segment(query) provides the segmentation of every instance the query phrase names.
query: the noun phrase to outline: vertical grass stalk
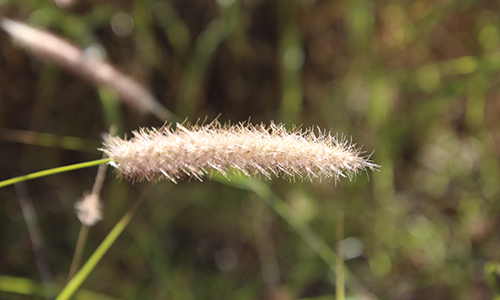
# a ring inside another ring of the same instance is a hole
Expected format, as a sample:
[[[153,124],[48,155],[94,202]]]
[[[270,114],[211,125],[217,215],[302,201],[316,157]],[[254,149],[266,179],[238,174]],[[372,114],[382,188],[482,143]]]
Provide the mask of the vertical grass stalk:
[[[121,219],[117,223],[81,269],[64,288],[55,300],[66,300],[71,298],[94,269],[99,262],[130,222],[133,217],[144,200],[146,195],[150,190],[150,188],[146,188]]]
[[[345,289],[344,266],[343,242],[344,224],[344,212],[340,211],[337,214],[337,249],[336,253],[337,257],[336,264],[336,300],[345,300]]]

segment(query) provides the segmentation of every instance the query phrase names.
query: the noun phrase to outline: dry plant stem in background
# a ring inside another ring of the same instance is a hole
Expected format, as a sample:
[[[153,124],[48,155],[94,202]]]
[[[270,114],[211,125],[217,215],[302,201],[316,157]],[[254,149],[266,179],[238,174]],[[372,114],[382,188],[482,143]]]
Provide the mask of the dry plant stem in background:
[[[103,164],[99,166],[97,175],[91,193],[85,193],[81,200],[80,200],[75,203],[75,209],[78,218],[82,224],[70,269],[68,276],[68,282],[71,280],[78,270],[80,265],[81,260],[89,229],[91,227],[103,218],[102,205],[100,198],[100,195],[105,177],[106,171],[106,165]],[[111,130],[114,132],[117,130]]]
[[[15,187],[21,209],[28,231],[32,246],[33,252],[42,284],[46,299],[50,299],[51,296],[54,295],[53,280],[52,271],[51,273],[48,257],[46,251],[42,233],[32,201],[28,193],[26,184],[23,182],[15,184]]]
[[[351,177],[360,171],[369,169],[373,170],[379,167],[362,154],[361,150],[353,144],[330,133],[314,132],[312,128],[304,131],[296,128],[289,131],[282,125],[271,124],[268,128],[264,125],[255,126],[248,123],[242,123],[238,125],[220,124],[217,120],[207,125],[182,126],[178,124],[175,130],[169,124],[159,129],[141,129],[133,133],[134,137],[128,140],[110,136],[105,138],[103,151],[112,159],[111,165],[118,169],[119,175],[131,180],[155,180],[166,178],[174,182],[183,177],[194,177],[199,180],[211,170],[215,170],[226,176],[232,172],[248,175],[262,175],[269,179],[271,175],[292,179],[297,176],[301,179],[330,178],[337,180],[341,177]]]
[[[114,67],[87,53],[81,49],[58,37],[45,31],[37,29],[22,23],[3,18],[4,19],[0,19],[1,27],[14,38],[15,41],[28,50],[34,55],[41,58],[52,62],[84,78],[88,81],[96,85],[103,85],[115,90],[121,99],[130,106],[143,112],[148,112],[153,114],[162,120],[170,119],[174,116],[170,111],[160,104],[150,92],[131,78],[118,71]]]

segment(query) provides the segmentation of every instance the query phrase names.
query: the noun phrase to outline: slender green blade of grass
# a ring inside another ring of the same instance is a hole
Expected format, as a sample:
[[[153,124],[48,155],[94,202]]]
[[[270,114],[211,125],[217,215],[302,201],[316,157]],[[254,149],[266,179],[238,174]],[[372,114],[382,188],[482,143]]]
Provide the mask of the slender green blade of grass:
[[[80,163],[67,166],[59,167],[42,171],[36,172],[29,174],[17,177],[2,181],[0,181],[0,188],[15,184],[24,181],[47,176],[61,173],[95,166],[113,161],[111,158],[104,158],[106,159],[101,159],[88,162]]]
[[[345,300],[345,288],[344,267],[344,254],[342,242],[344,233],[343,234],[344,228],[344,214],[341,210],[337,214],[337,253],[336,286],[336,300]]]
[[[280,39],[279,43],[281,63],[280,73],[282,84],[282,95],[280,109],[281,119],[286,123],[297,123],[301,112],[302,105],[304,94],[302,86],[302,68],[304,61],[304,56],[301,33],[297,24],[297,12],[298,6],[297,1],[291,1],[285,0],[283,1],[278,1],[279,5],[280,31]]]
[[[23,295],[27,295],[40,297],[44,297],[44,291],[42,285],[31,280],[26,278],[22,278],[9,276],[0,276],[0,291],[10,293],[14,293]]]
[[[12,276],[0,275],[0,291],[6,293],[10,293],[28,296],[41,298],[46,297],[44,293],[43,288],[40,283],[39,283],[27,278],[16,277]],[[104,300],[116,300],[116,298],[101,294],[88,290],[80,290],[74,297],[75,300],[83,299]]]
[[[111,88],[103,86],[100,86],[98,90],[106,123],[107,128],[114,126],[121,130],[124,128],[124,123],[120,105],[119,101],[119,97],[116,91]]]
[[[202,92],[202,86],[211,61],[216,50],[227,35],[227,31],[221,18],[216,18],[207,25],[206,29],[199,35],[193,47],[192,53],[190,54],[180,86],[179,95],[177,101],[177,109],[178,115],[185,116],[192,116],[196,108],[196,103],[200,93]]]
[[[337,260],[335,251],[309,226],[309,224],[298,216],[285,201],[275,194],[268,185],[254,178],[248,178],[243,176],[239,177],[233,177],[229,180],[224,177],[220,174],[213,174],[212,179],[223,184],[245,190],[252,191],[260,197],[277,213],[297,232],[316,253],[328,266],[333,273],[337,274]],[[358,291],[366,291],[366,288],[359,282],[348,268],[344,265],[344,278],[348,279],[346,284],[352,289]]]
[[[146,189],[125,214],[117,223],[103,241],[94,252],[85,264],[80,270],[64,288],[55,300],[62,300],[69,299],[72,297],[94,269],[101,259],[114,243],[129,223],[140,205],[144,201],[146,192],[150,189]]]
[[[95,153],[97,148],[99,148],[101,144],[100,142],[86,139],[68,136],[62,136],[54,134],[31,131],[27,130],[11,129],[2,129],[0,132],[0,138],[5,141],[13,142],[31,145],[54,148],[60,148],[69,150],[80,151],[91,153]]]
[[[226,182],[230,185],[249,190],[255,192],[260,197],[269,205],[300,235],[334,272],[336,267],[336,255],[332,248],[320,237],[315,232],[307,223],[295,214],[287,203],[279,197],[264,183],[256,179],[240,177]]]

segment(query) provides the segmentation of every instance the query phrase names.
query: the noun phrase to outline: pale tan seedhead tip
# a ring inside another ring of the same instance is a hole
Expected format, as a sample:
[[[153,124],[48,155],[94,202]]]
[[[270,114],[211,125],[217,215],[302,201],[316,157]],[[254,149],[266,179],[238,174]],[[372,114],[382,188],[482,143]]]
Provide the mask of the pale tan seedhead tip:
[[[88,193],[82,197],[82,199],[75,203],[75,208],[78,218],[82,224],[89,227],[94,225],[101,220],[102,220],[103,216],[102,208],[102,204],[97,194],[92,194]]]
[[[133,132],[133,137],[129,140],[109,136],[105,138],[103,151],[113,160],[112,164],[118,171],[119,175],[133,181],[148,180],[154,181],[165,178],[175,183],[183,177],[193,177],[201,181],[204,176],[214,170],[226,176],[232,173],[241,173],[247,176],[263,176],[271,180],[272,176],[293,179],[298,177],[302,180],[332,178],[336,181],[342,177],[349,178],[363,170],[375,170],[378,166],[362,155],[360,148],[344,138],[324,132],[315,132],[311,129],[302,130],[298,126],[289,131],[281,124],[259,125],[255,126],[247,122],[236,125],[222,124],[216,120],[207,125],[187,125],[177,124],[176,129],[167,124],[159,129],[143,128]]]
[[[172,113],[159,102],[150,91],[134,80],[121,72],[111,65],[92,55],[62,38],[47,31],[32,27],[24,23],[18,22],[5,18],[0,18],[0,27],[8,33],[14,40],[19,45],[23,47],[35,56],[52,62],[61,67],[70,71],[92,83],[98,86],[105,86],[115,91],[118,95],[120,100],[141,112],[149,112],[155,115],[162,120],[171,119],[175,117]]]

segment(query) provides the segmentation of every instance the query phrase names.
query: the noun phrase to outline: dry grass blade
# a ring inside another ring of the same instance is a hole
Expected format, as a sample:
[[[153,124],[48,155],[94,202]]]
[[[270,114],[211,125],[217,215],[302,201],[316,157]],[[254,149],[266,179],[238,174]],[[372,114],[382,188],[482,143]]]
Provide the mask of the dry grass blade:
[[[123,102],[140,111],[152,113],[162,120],[170,119],[174,116],[170,111],[160,104],[150,92],[134,80],[115,69],[113,66],[93,56],[86,53],[81,49],[73,45],[67,41],[55,35],[9,19],[1,19],[1,27],[14,38],[14,40],[29,51],[36,56],[52,62],[63,68],[68,70],[96,85],[103,85],[115,90]]]

